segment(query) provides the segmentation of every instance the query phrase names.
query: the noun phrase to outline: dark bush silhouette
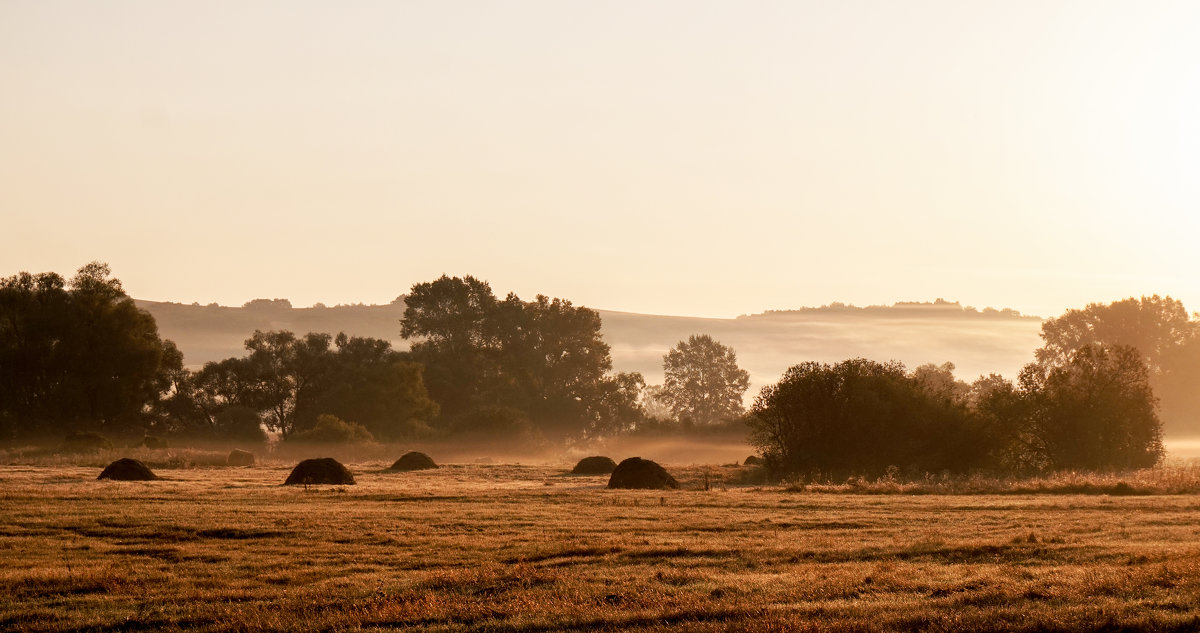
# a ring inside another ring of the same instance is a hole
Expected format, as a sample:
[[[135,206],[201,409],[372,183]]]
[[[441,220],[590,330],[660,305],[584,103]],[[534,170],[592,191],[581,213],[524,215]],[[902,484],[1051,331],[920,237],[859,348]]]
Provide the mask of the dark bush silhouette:
[[[749,422],[752,430],[751,441],[772,466],[793,473],[819,473],[839,477],[856,474],[874,476],[881,475],[892,465],[908,472],[962,472],[985,465],[988,446],[987,438],[979,432],[966,405],[949,397],[932,394],[926,383],[908,373],[899,362],[880,363],[860,358],[829,365],[810,361],[789,368],[777,384],[763,388],[755,401]]]
[[[139,461],[128,458],[121,458],[107,466],[97,478],[99,480],[140,481],[156,480],[158,478],[149,468]]]
[[[233,449],[227,458],[227,464],[230,466],[251,466],[255,465],[256,461],[254,454],[240,449]]]
[[[322,458],[318,459],[308,459],[301,462],[295,467],[283,485],[329,484],[334,485],[352,485],[356,483],[353,476],[347,468],[333,458]]]
[[[432,469],[438,468],[437,464],[428,456],[423,453],[414,451],[405,454],[392,465],[389,470],[394,471],[410,471]]]
[[[608,488],[633,489],[679,489],[679,483],[657,463],[637,457],[631,457],[621,462],[613,471],[608,484]]]
[[[344,421],[332,415],[323,414],[317,417],[316,425],[312,428],[301,432],[297,432],[288,437],[286,441],[300,443],[360,443],[373,442],[374,438],[364,426],[355,422]]]
[[[166,440],[160,437],[147,435],[142,440],[141,445],[150,449],[163,449],[168,447],[168,444]]]
[[[611,458],[604,456],[594,456],[581,459],[572,470],[572,474],[583,475],[592,475],[611,474],[615,469],[617,465]]]
[[[766,461],[757,456],[751,455],[744,460],[743,464],[746,466],[764,465]]]
[[[113,448],[111,441],[98,433],[90,432],[68,434],[64,440],[62,449],[67,452],[83,452],[103,450],[108,450]]]

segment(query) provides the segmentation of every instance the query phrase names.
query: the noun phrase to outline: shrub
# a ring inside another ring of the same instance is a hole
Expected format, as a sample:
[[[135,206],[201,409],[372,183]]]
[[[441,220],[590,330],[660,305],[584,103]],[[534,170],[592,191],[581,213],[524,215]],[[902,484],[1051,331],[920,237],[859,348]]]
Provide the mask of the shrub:
[[[300,443],[362,443],[375,441],[373,437],[363,425],[353,422],[344,421],[332,415],[324,414],[318,416],[315,426],[308,430],[295,433],[289,437],[288,441]]]

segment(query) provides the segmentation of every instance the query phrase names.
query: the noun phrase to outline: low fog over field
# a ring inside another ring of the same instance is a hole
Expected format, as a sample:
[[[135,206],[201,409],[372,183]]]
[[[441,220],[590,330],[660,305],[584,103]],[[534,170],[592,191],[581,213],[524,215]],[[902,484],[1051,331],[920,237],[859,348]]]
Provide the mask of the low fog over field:
[[[902,361],[911,368],[926,363],[954,362],[958,378],[967,380],[996,371],[1011,378],[1031,359],[1040,342],[1041,319],[1008,311],[966,308],[956,303],[938,302],[864,308],[837,305],[766,313],[727,319],[650,315],[600,310],[604,340],[611,346],[614,370],[642,372],[649,384],[661,383],[663,355],[675,344],[693,334],[707,333],[737,351],[739,364],[751,373],[751,396],[762,386],[776,381],[787,367],[805,361],[835,362],[852,357]],[[254,330],[286,329],[296,332],[340,332],[389,340],[398,349],[406,349],[409,343],[400,337],[400,323],[405,306],[401,300],[385,305],[355,305],[328,307],[293,308],[286,300],[252,302],[243,307],[205,306],[141,301],[137,304],[154,315],[162,335],[178,343],[188,366],[245,354],[244,341]]]

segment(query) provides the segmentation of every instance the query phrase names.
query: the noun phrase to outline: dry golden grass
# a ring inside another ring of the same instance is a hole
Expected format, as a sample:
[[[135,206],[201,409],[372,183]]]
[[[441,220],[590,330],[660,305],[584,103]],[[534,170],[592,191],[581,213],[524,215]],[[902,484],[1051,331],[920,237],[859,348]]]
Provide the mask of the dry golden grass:
[[[555,631],[560,630],[749,631],[1195,631],[1200,626],[1200,497],[1189,494],[1134,496],[1047,494],[854,494],[727,486],[740,469],[675,466],[686,491],[607,491],[604,477],[567,477],[559,466],[451,465],[435,471],[385,474],[386,460],[352,464],[359,486],[282,488],[290,463],[250,468],[160,468],[155,482],[98,482],[96,464],[0,466],[0,629],[27,631],[153,630],[248,631],[428,630],[433,631]],[[716,486],[701,491],[706,472]]]

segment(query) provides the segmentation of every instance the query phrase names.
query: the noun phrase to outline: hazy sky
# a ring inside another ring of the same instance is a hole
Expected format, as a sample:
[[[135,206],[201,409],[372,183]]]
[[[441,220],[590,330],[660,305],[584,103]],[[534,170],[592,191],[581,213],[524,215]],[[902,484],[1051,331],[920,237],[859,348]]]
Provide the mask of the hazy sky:
[[[1170,294],[1200,308],[1200,2],[869,1],[787,2],[400,2],[96,2],[0,1],[0,276],[23,270],[70,272],[91,259],[105,260],[138,298],[238,305],[255,297],[288,297],[296,304],[389,301],[415,283],[446,273],[487,278],[498,293],[551,294],[597,308],[717,317],[837,301],[866,304],[942,297],[1049,316],[1085,303],[1153,293]]]

